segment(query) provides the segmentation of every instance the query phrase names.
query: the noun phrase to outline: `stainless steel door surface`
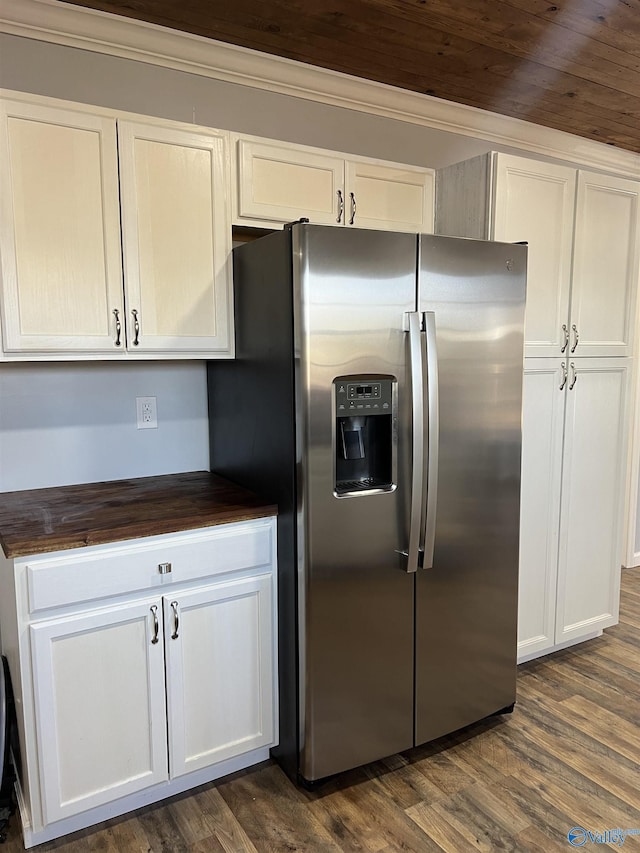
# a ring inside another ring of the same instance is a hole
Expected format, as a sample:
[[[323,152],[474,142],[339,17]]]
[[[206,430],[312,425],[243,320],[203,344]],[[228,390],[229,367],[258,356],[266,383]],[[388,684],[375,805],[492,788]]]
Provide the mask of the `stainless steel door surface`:
[[[424,236],[420,237],[419,309],[434,318],[439,404],[437,483],[428,483],[428,490],[437,489],[433,567],[418,570],[416,581],[416,744],[460,728],[515,702],[516,643],[524,304],[527,249],[523,246]]]
[[[404,314],[415,309],[417,238],[411,235],[299,225],[293,229],[296,346],[299,354],[296,379],[299,480],[299,589],[301,717],[300,772],[307,780],[314,780],[408,748],[413,741],[413,576],[406,573],[406,558],[398,553],[407,549],[409,520],[411,397],[406,366],[407,336],[403,331]],[[337,376],[380,375],[394,378],[399,412],[392,429],[397,442],[395,487],[390,491],[338,498],[334,491],[334,404],[331,385]]]

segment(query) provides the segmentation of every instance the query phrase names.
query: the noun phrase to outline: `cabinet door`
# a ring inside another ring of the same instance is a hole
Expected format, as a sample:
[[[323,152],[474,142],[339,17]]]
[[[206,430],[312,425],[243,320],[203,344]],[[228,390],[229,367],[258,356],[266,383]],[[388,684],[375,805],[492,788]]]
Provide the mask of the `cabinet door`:
[[[2,259],[2,315],[5,352],[117,352],[114,311],[123,311],[117,157],[115,120],[97,115],[11,101],[0,102],[0,178],[3,190],[0,196],[0,252]]]
[[[494,202],[492,239],[507,242],[528,242],[527,292],[525,322],[525,356],[559,356],[564,342],[563,326],[568,327],[575,185],[575,170],[568,168],[507,155],[497,154],[494,165]]]
[[[274,739],[274,674],[271,575],[264,575],[213,585],[164,599],[166,632],[167,690],[168,697],[170,773],[173,778],[271,743]]]
[[[231,234],[226,175],[225,138],[221,134],[193,132],[123,121],[118,123],[119,148],[121,169],[124,266],[127,309],[127,347],[132,352],[143,351],[230,354],[232,346],[230,242]]]
[[[167,779],[166,710],[160,601],[146,600],[76,616],[37,623],[31,626],[32,662],[34,673],[35,708],[41,783],[45,825],[133,793]]]
[[[356,227],[427,233],[433,233],[434,223],[434,172],[429,170],[378,164],[350,159],[346,164],[346,223]]]
[[[518,653],[521,658],[542,653],[555,644],[556,589],[564,414],[566,393],[565,371],[566,362],[562,363],[559,359],[526,359],[524,373],[520,546],[518,640]]]
[[[617,178],[580,172],[578,182],[571,307],[572,347],[575,343],[575,331],[579,336],[579,342],[575,350],[575,356],[632,356],[632,337],[636,295],[640,264],[640,225],[638,211],[639,183]]]
[[[583,359],[571,360],[567,396],[561,510],[556,637],[558,643],[573,639],[616,623],[618,619],[620,573],[622,558],[622,529],[627,441],[626,405],[627,395],[627,359]]]
[[[331,225],[343,224],[345,215],[344,200],[344,163],[343,159],[308,150],[302,147],[266,144],[245,140],[237,140],[237,215],[234,219],[234,224],[273,225],[307,217],[311,223]]]

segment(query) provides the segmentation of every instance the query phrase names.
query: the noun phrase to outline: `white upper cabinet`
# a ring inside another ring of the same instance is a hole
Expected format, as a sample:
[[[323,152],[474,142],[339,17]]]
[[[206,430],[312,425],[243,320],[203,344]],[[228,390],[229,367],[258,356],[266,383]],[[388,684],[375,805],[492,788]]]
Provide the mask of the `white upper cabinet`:
[[[122,316],[123,304],[116,134],[115,121],[101,116],[5,100],[0,103],[1,126],[0,133],[0,248],[2,263],[2,321],[5,352],[79,350],[105,353],[114,351],[115,310]]]
[[[229,352],[231,340],[229,261],[231,230],[226,216],[227,204],[225,181],[225,140],[220,134],[195,133],[147,124],[118,121],[118,130],[122,207],[123,243],[127,317],[127,345],[143,351]]]
[[[605,175],[598,175],[526,158],[493,153],[438,171],[436,233],[528,243],[527,305],[525,323],[526,356],[628,356],[632,354],[633,321],[640,262],[640,223],[638,213],[639,183]]]
[[[528,242],[527,291],[525,322],[527,354],[557,355],[564,344],[564,328],[568,318],[573,232],[573,211],[576,181],[575,170],[499,154],[495,159],[494,174],[495,189],[494,198],[493,226],[489,236],[495,240],[506,242]]]
[[[435,180],[433,171],[402,166],[383,165],[365,160],[351,159],[346,161],[346,223],[362,228],[427,233],[433,233],[433,205]]]
[[[2,180],[1,225],[3,350],[6,358],[87,358],[228,356],[233,354],[233,337],[230,257],[231,239],[225,134],[159,122],[134,122],[82,109],[74,110],[37,103],[5,100],[1,102],[0,173]]]
[[[635,297],[640,265],[639,184],[628,180],[580,171],[578,176],[571,304],[571,349],[576,355],[597,356],[632,355],[630,344],[633,332]]]
[[[433,233],[434,170],[361,158],[353,158],[317,149],[251,138],[236,137],[234,143],[237,187],[234,196],[233,224],[273,227],[304,217],[317,224]]]
[[[316,224],[337,224],[339,212],[344,218],[344,160],[323,153],[292,147],[237,140],[237,196],[234,223],[258,222],[279,223],[293,221],[305,215]]]

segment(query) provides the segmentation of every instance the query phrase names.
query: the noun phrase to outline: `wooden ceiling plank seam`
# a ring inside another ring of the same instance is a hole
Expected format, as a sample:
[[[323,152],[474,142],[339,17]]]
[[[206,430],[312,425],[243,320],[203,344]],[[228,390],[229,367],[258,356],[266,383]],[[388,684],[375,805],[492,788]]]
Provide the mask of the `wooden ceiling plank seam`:
[[[528,11],[545,20],[556,19],[566,27],[585,34],[592,40],[625,53],[640,53],[638,42],[640,23],[640,3],[637,10],[632,10],[624,3],[617,3],[613,13],[610,6],[605,3],[593,4],[596,8],[588,15],[575,13],[571,5],[556,5],[548,0],[502,0],[508,4]]]

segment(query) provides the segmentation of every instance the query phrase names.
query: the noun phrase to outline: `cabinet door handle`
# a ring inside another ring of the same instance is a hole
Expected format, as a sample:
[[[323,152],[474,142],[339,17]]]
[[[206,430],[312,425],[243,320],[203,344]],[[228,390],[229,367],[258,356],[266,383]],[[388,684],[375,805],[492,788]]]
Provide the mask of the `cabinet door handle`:
[[[153,636],[151,642],[153,644],[157,644],[159,640],[159,622],[157,614],[157,606],[153,604],[150,608],[153,618]]]
[[[577,372],[575,366],[573,362],[569,365],[572,371],[572,377],[571,381],[569,385],[569,390],[573,389],[577,381]]]
[[[121,346],[121,323],[119,317],[119,309],[113,309],[113,314],[115,318],[115,329],[116,333],[115,342],[115,346]]]
[[[575,324],[572,325],[572,330],[575,336],[573,345],[571,348],[571,353],[574,353],[578,345],[579,341],[579,336],[577,328]]]
[[[178,602],[173,600],[170,604],[173,613],[174,629],[171,635],[172,640],[178,639],[179,635],[179,619]]]
[[[563,390],[567,382],[568,375],[567,370],[566,363],[564,362],[563,361],[561,366],[563,374],[561,383],[559,387],[559,390]]]
[[[134,323],[134,335],[133,346],[139,346],[139,337],[140,327],[138,319],[138,312],[136,309],[132,309],[131,313],[133,317]]]
[[[336,220],[338,224],[342,221],[342,217],[344,212],[344,200],[341,189],[337,191],[338,201],[338,215]]]
[[[561,349],[561,353],[565,352],[569,343],[569,331],[567,325],[563,323],[562,328],[564,339],[563,345]]]
[[[351,207],[351,214],[349,222],[350,225],[353,225],[355,220],[356,212],[357,209],[356,204],[355,196],[353,192],[350,193]]]

